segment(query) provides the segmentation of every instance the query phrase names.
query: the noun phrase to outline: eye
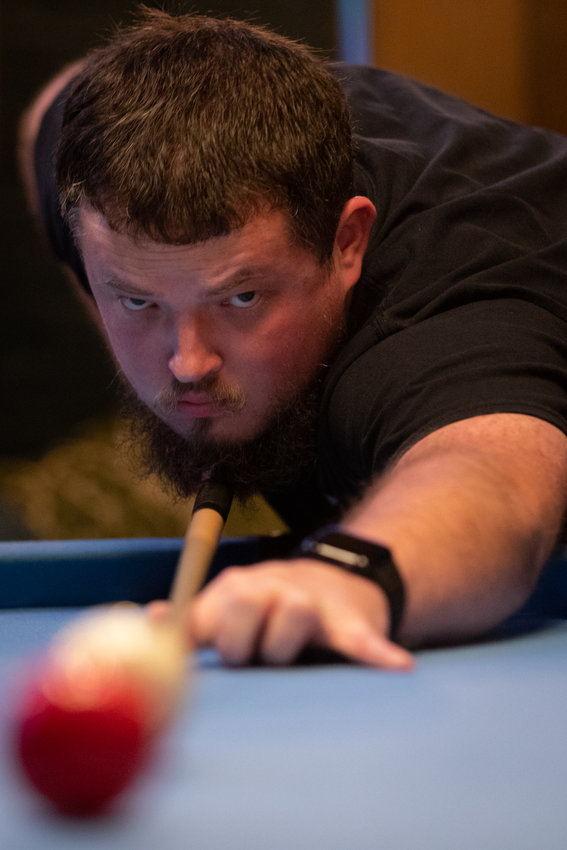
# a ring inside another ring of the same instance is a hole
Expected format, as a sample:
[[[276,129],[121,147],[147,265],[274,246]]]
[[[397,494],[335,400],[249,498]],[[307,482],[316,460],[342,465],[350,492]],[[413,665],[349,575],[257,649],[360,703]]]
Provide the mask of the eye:
[[[127,310],[132,311],[140,311],[145,309],[149,306],[150,302],[142,298],[130,297],[125,296],[120,299],[122,304]]]
[[[235,295],[230,298],[230,304],[233,306],[242,308],[243,307],[248,307],[253,305],[257,299],[257,291],[245,291]]]

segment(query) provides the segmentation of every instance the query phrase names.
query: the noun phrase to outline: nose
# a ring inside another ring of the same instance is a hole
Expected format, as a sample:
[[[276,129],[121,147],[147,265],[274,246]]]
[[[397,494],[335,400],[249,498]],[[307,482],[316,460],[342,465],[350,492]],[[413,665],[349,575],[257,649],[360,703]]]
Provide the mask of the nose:
[[[169,369],[177,380],[183,383],[196,382],[219,371],[222,365],[222,358],[213,345],[209,342],[210,336],[203,321],[196,316],[185,316],[178,321],[176,329],[176,338],[173,353],[168,362]]]

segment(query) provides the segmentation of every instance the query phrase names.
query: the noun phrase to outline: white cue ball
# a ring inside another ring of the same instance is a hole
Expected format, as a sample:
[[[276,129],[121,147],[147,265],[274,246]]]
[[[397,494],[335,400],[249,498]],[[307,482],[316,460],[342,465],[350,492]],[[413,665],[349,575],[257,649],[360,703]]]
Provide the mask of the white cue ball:
[[[188,653],[179,629],[166,621],[152,622],[142,609],[134,604],[122,603],[110,607],[94,608],[79,617],[57,635],[51,646],[50,661],[59,669],[64,669],[69,680],[77,673],[77,681],[88,681],[88,670],[104,670],[122,677],[142,694],[148,705],[148,728],[157,730],[168,723],[175,712],[188,679],[189,667]]]

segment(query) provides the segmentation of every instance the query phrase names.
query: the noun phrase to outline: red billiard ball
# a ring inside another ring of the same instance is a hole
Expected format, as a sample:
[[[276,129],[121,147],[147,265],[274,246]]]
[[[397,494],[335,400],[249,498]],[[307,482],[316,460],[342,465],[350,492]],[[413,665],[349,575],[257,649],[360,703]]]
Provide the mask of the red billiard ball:
[[[91,813],[101,810],[128,786],[144,764],[156,738],[172,720],[187,681],[186,649],[180,630],[170,622],[151,622],[140,607],[122,604],[108,608],[94,609],[79,617],[56,636],[41,668],[31,675],[16,711],[15,733],[18,758],[31,785],[64,812]]]
[[[153,738],[147,727],[147,707],[141,695],[123,678],[104,669],[86,671],[68,671],[49,664],[26,687],[15,720],[15,740],[17,756],[26,777],[34,788],[64,813],[80,815],[92,815],[103,810],[132,783],[147,762]]]

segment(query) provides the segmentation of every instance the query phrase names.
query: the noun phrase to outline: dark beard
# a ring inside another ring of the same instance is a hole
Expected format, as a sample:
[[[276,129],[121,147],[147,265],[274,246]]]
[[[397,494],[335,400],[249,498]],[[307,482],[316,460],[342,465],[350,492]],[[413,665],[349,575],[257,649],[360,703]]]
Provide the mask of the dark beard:
[[[198,421],[190,438],[179,436],[146,406],[127,385],[123,385],[121,401],[122,411],[129,426],[127,444],[141,472],[157,475],[163,485],[175,496],[185,498],[195,493],[204,477],[213,471],[231,487],[236,498],[244,501],[258,492],[280,492],[301,481],[312,473],[316,458],[316,430],[322,380],[317,380],[312,386],[273,414],[269,424],[262,434],[251,440],[243,442],[214,441],[208,438],[208,421]]]

